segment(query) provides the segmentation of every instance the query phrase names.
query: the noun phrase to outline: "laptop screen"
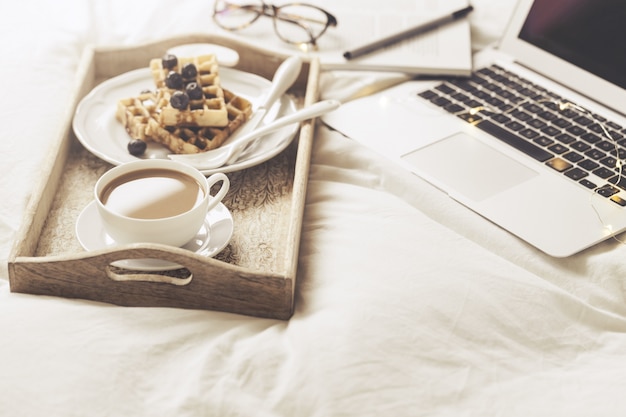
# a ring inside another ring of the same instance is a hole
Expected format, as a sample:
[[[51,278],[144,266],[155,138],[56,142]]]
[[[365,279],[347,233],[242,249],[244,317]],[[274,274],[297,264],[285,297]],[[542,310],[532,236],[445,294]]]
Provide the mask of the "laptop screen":
[[[626,1],[622,0],[535,0],[518,36],[529,43],[622,88],[626,88]]]

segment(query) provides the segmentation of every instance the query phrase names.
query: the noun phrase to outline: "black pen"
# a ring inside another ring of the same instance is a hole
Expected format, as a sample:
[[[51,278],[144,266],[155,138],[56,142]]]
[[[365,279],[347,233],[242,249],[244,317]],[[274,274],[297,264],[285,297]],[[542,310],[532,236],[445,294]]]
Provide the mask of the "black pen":
[[[389,36],[374,42],[362,46],[350,51],[345,52],[343,56],[348,60],[361,56],[396,43],[414,36],[427,32],[445,24],[450,23],[460,18],[464,17],[473,10],[473,6],[467,6],[467,7],[425,23],[423,23],[417,26]]]

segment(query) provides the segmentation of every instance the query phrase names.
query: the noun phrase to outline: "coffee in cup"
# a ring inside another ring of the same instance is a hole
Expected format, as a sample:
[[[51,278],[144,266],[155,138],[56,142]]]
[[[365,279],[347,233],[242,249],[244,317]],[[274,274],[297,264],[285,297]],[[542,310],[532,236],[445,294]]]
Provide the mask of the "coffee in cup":
[[[218,205],[229,189],[229,179],[222,173],[213,174],[208,179],[197,169],[176,161],[155,159],[134,161],[117,166],[105,173],[97,182],[94,190],[96,203],[107,234],[118,243],[158,243],[181,247],[195,236],[204,223],[207,212]],[[223,183],[215,196],[210,195],[211,188],[219,182]]]

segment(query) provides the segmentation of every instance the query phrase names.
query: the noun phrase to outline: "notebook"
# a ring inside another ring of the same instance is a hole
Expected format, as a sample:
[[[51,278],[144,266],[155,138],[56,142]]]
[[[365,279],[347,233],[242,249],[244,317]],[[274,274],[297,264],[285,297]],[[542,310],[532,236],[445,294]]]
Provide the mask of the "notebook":
[[[349,102],[323,119],[329,126],[385,155],[431,183],[457,201],[551,256],[568,257],[626,230],[626,182],[621,171],[621,159],[625,157],[626,117],[626,58],[619,43],[626,38],[626,3],[612,0],[520,0],[499,46],[479,52],[474,59],[475,73],[468,79],[441,83],[407,82],[371,96]]]
[[[472,67],[470,25],[468,18],[462,18],[416,37],[412,37],[398,43],[350,60],[343,56],[344,52],[383,38],[387,36],[449,14],[468,6],[468,0],[415,0],[410,5],[401,1],[385,1],[385,13],[380,13],[380,3],[360,3],[357,11],[352,5],[334,1],[328,3],[328,10],[332,10],[339,22],[336,32],[320,39],[320,48],[318,53],[323,69],[379,71],[391,71],[422,75],[445,75],[466,76],[471,73]]]

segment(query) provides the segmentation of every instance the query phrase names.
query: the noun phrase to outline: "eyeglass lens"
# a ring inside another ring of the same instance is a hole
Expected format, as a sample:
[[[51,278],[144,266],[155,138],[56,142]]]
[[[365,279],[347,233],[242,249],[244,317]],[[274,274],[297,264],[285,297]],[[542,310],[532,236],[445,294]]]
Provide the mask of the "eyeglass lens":
[[[246,0],[239,1],[237,0],[226,1],[220,0],[216,0],[214,7],[214,20],[222,27],[229,30],[236,30],[244,28],[254,22],[257,18],[263,14],[263,6],[262,2],[258,2]]]

